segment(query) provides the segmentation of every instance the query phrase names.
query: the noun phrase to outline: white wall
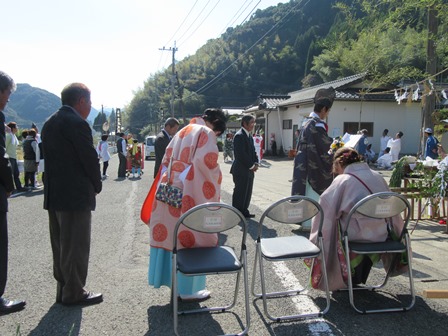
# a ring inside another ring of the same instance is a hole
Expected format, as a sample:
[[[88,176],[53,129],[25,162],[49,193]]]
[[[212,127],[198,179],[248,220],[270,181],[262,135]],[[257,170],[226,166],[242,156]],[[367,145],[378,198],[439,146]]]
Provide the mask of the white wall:
[[[405,102],[399,105],[395,102],[363,102],[361,107],[361,102],[347,101],[336,101],[333,106],[328,117],[329,135],[333,137],[342,135],[344,122],[365,122],[373,122],[374,133],[369,135],[369,142],[372,143],[373,150],[378,154],[380,145],[380,138],[384,129],[389,129],[389,136],[393,136],[401,130],[404,134],[402,141],[402,148],[401,153],[414,155],[418,152],[421,124],[421,107],[420,103],[412,103],[409,107]],[[291,119],[293,125],[300,126],[304,117],[309,115],[313,109],[313,105],[309,104],[298,107],[289,108],[285,111],[280,111],[280,124],[278,118],[278,112],[275,110],[268,115],[269,112],[265,112],[267,132],[267,141],[272,133],[276,133],[277,148],[283,146],[285,151],[289,150],[293,143],[293,129],[285,130],[281,129],[283,120]]]
[[[333,106],[328,117],[329,131],[329,136],[336,136],[338,131],[342,132],[344,122],[373,122],[373,134],[368,134],[368,139],[371,144],[374,151],[378,154],[380,146],[380,138],[384,129],[389,129],[389,136],[393,137],[399,130],[403,132],[401,153],[414,155],[418,152],[421,124],[421,109],[419,103],[413,103],[409,106],[404,103],[400,105],[394,102],[363,102],[362,107],[360,102],[344,101],[336,101]]]

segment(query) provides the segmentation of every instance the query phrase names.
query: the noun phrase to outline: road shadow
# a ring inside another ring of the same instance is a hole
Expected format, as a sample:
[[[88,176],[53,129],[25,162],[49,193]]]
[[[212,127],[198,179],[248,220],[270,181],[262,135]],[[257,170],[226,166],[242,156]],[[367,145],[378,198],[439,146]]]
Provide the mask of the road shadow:
[[[179,335],[220,335],[225,333],[217,321],[215,321],[210,313],[199,313],[179,316],[178,321],[178,329]],[[148,331],[145,336],[174,335],[173,316],[173,309],[171,304],[160,306],[152,306],[148,308]],[[185,304],[179,303],[179,310],[186,309],[197,309],[201,306],[196,303]]]
[[[74,336],[79,335],[81,327],[82,315],[82,307],[79,306],[67,307],[58,304],[54,304],[44,316],[36,327],[27,336],[38,336],[59,335],[63,336],[67,335]]]

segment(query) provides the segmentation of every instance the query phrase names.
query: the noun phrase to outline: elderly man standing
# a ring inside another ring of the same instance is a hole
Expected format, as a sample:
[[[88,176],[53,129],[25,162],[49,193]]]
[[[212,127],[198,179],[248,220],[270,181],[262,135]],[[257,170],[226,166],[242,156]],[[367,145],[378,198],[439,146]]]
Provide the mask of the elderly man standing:
[[[5,290],[7,279],[8,249],[8,240],[7,219],[8,203],[7,199],[11,194],[14,188],[12,175],[8,160],[5,157],[6,152],[5,137],[5,117],[3,113],[10,96],[13,91],[15,90],[16,86],[12,78],[4,72],[0,71],[0,314],[7,314],[23,309],[25,305],[25,301],[14,301],[3,298]]]
[[[86,120],[91,110],[90,90],[82,83],[73,83],[66,86],[61,93],[62,107],[50,117],[44,125],[42,131],[42,141],[45,160],[45,179],[44,208],[48,211],[51,243],[53,254],[53,268],[54,276],[57,281],[57,291],[56,302],[66,305],[87,305],[102,302],[102,294],[96,294],[85,290],[90,250],[91,232],[91,211],[95,210],[96,202],[95,197],[102,189],[100,167],[97,153],[93,145],[92,131]]]

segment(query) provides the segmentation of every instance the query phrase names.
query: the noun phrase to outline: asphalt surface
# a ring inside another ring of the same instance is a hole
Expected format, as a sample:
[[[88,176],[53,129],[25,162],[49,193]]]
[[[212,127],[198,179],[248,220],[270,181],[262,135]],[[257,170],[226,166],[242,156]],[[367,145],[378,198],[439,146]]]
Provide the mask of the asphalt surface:
[[[168,288],[154,289],[147,285],[149,230],[139,219],[140,208],[152,182],[153,161],[146,161],[142,179],[116,180],[118,158],[114,155],[110,161],[109,178],[104,181],[103,191],[97,198],[97,210],[93,213],[91,254],[87,289],[104,293],[104,303],[87,307],[67,307],[55,304],[56,284],[52,275],[52,260],[49,238],[47,213],[42,209],[43,191],[34,191],[10,199],[9,226],[10,253],[8,282],[5,297],[13,299],[26,299],[27,305],[23,311],[0,317],[0,335],[173,335],[170,293]],[[448,299],[429,299],[422,296],[424,289],[448,289],[448,271],[446,266],[448,235],[444,234],[445,228],[435,220],[420,220],[412,236],[415,285],[417,295],[416,304],[410,312],[402,313],[360,315],[350,308],[347,292],[332,292],[330,311],[323,318],[272,324],[264,317],[262,303],[250,296],[251,335],[448,335]],[[276,200],[289,195],[291,185],[292,161],[267,159],[256,175],[251,210],[257,217],[249,222],[248,247],[248,267],[249,279],[253,277],[254,242],[256,223],[264,209]],[[209,335],[240,332],[245,319],[242,299],[231,313],[203,314],[179,318],[181,335]],[[406,276],[391,278],[388,291],[360,294],[360,302],[368,304],[394,304],[397,298],[409,300]],[[282,288],[304,283],[300,276],[305,273],[301,265],[285,263],[275,267],[267,267],[267,284]],[[311,291],[311,299],[286,298],[273,303],[272,314],[292,313],[297,309],[309,310],[325,304],[323,292]],[[207,286],[213,294],[207,305],[232,298],[232,278],[208,276]],[[230,204],[233,187],[229,164],[221,162],[223,172],[222,201]],[[270,234],[305,234],[290,225],[276,229],[267,222],[267,229]],[[221,237],[230,243],[240,238],[240,230],[236,230]],[[380,273],[379,268],[371,271],[373,280]],[[382,172],[387,179],[391,172]],[[411,230],[416,221],[410,223]]]

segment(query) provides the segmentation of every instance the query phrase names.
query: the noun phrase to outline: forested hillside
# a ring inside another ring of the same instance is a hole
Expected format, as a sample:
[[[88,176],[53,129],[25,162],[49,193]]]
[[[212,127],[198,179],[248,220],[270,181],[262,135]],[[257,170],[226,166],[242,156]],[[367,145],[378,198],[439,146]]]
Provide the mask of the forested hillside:
[[[5,113],[6,122],[14,121],[18,124],[20,129],[29,128],[33,122],[40,128],[48,117],[60,107],[61,102],[59,97],[45,90],[33,87],[28,84],[17,84],[17,89],[11,96],[6,108]]]
[[[238,27],[230,28],[221,36],[209,41],[193,55],[178,62],[175,66],[176,75],[174,107],[175,117],[191,116],[202,112],[206,107],[245,106],[252,104],[260,93],[283,94],[305,87],[367,71],[370,75],[373,83],[396,83],[402,80],[416,81],[426,77],[428,26],[427,18],[429,5],[437,12],[438,32],[433,37],[437,42],[438,69],[442,70],[448,66],[447,27],[447,0],[420,0],[416,1],[388,0],[369,1],[357,0],[332,0],[306,1],[292,0],[288,3],[255,12],[250,20]],[[148,132],[150,124],[156,124],[171,111],[171,79],[172,67],[150,76],[142,89],[138,91],[127,109],[127,122],[131,132],[143,134]],[[446,77],[441,76],[437,81],[446,81]]]

